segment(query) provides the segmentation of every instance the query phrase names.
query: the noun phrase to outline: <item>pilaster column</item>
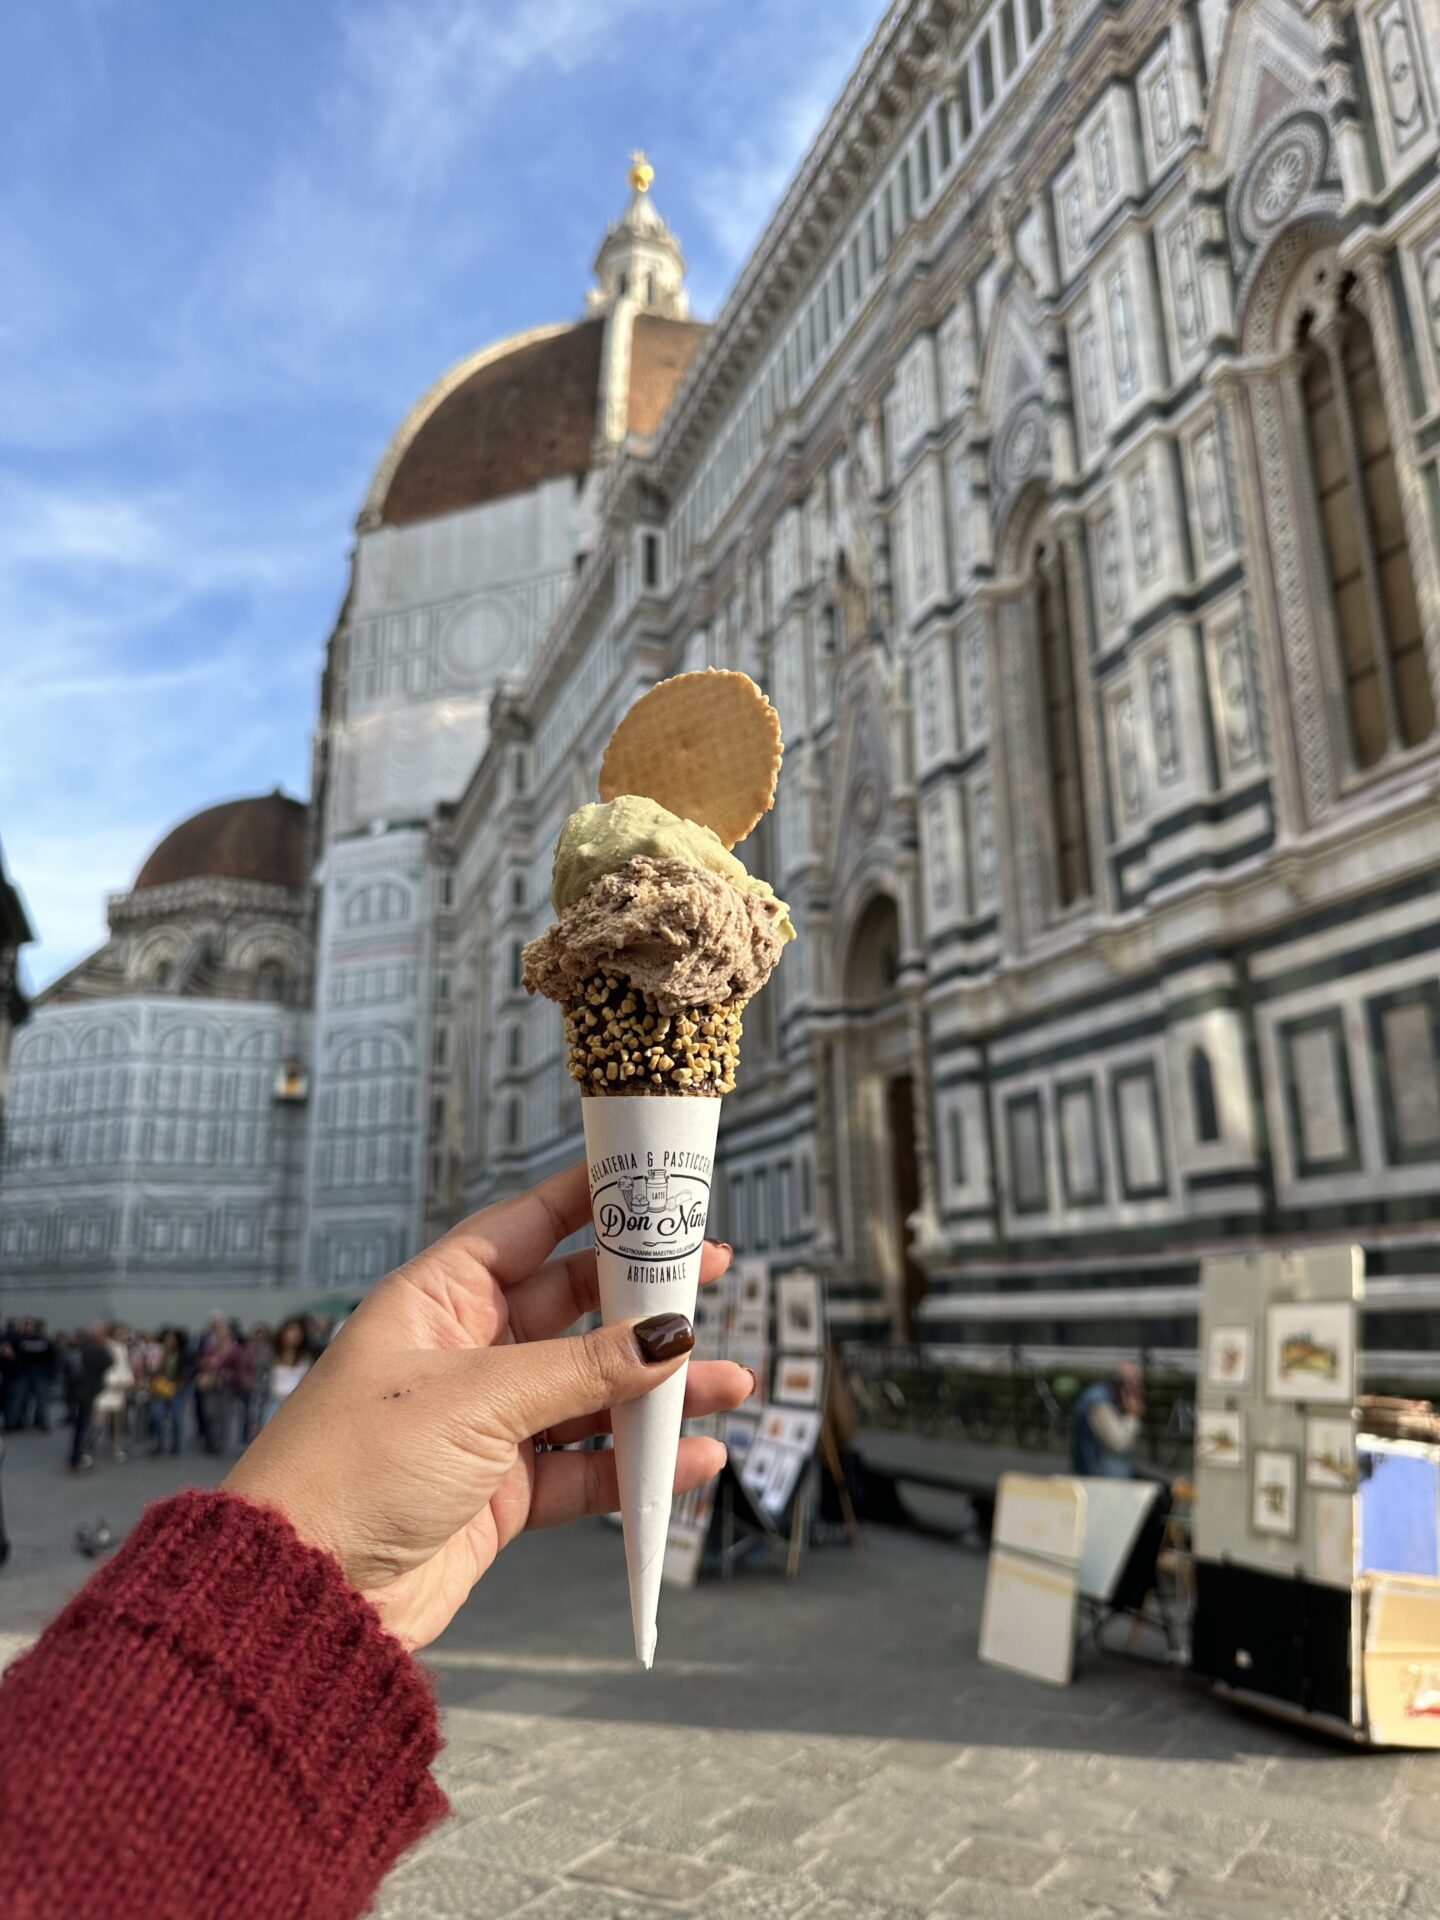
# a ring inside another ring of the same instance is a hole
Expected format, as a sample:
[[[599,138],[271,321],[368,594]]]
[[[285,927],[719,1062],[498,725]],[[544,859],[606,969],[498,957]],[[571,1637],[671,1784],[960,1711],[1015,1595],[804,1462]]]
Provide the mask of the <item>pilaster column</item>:
[[[812,1031],[810,1042],[811,1069],[815,1102],[814,1150],[815,1194],[814,1250],[817,1261],[833,1264],[839,1257],[843,1241],[838,1210],[839,1197],[836,1177],[837,1155],[835,1104],[834,1042],[824,1033]]]
[[[911,1074],[916,1161],[920,1198],[914,1221],[916,1252],[922,1254],[939,1245],[942,1239],[933,1119],[933,1087],[930,1069],[930,1049],[923,974],[907,982],[904,987]]]
[[[1348,207],[1367,197],[1370,189],[1370,171],[1362,130],[1357,89],[1343,17],[1337,7],[1327,4],[1317,8],[1311,16],[1319,33],[1322,62],[1322,79],[1330,128],[1343,188],[1344,205]]]

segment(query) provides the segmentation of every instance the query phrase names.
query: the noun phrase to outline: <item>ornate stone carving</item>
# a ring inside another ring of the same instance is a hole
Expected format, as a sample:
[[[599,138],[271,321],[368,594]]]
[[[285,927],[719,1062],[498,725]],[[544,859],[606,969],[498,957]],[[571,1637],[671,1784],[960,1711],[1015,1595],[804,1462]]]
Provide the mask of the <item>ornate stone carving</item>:
[[[1089,449],[1093,452],[1099,441],[1104,427],[1103,378],[1097,329],[1092,321],[1087,320],[1081,328],[1078,336],[1082,409]]]
[[[1113,142],[1108,115],[1101,118],[1090,134],[1088,146],[1094,202],[1097,207],[1105,206],[1118,188]]]
[[[1379,49],[1386,107],[1396,151],[1403,153],[1423,135],[1430,120],[1424,79],[1417,56],[1415,32],[1404,0],[1390,0],[1375,13],[1374,29]]]
[[[1048,470],[1050,459],[1050,439],[1042,398],[1035,394],[1021,401],[1009,417],[997,438],[993,461],[998,523],[1003,503],[1011,499],[1035,474]]]
[[[1199,346],[1203,332],[1203,320],[1193,241],[1188,221],[1183,220],[1174,227],[1167,240],[1167,258],[1175,335],[1182,352],[1189,354]]]
[[[1178,128],[1174,83],[1168,65],[1162,65],[1149,81],[1148,94],[1151,127],[1156,162],[1163,161],[1175,145]]]
[[[967,724],[970,743],[974,744],[984,738],[988,730],[988,697],[985,638],[983,627],[977,623],[971,630],[965,645],[966,697]]]
[[[993,797],[990,782],[978,782],[973,791],[974,866],[977,900],[988,904],[995,896],[997,881],[997,867]]]
[[[1127,688],[1116,696],[1112,704],[1112,720],[1115,742],[1117,783],[1123,812],[1127,820],[1139,819],[1143,803],[1143,790],[1133,694]]]
[[[1307,586],[1308,545],[1296,520],[1291,478],[1286,457],[1287,434],[1282,398],[1277,382],[1267,382],[1255,391],[1252,400],[1263,497],[1270,526],[1274,592],[1291,693],[1291,721],[1304,807],[1311,823],[1321,818],[1328,807],[1335,787],[1329,727]]]
[[[1139,379],[1138,344],[1135,328],[1128,272],[1122,265],[1108,276],[1106,288],[1111,350],[1117,393],[1121,400],[1129,400],[1138,391]]]
[[[1197,514],[1204,558],[1208,561],[1222,556],[1232,544],[1228,489],[1221,446],[1218,421],[1213,421],[1194,435],[1191,443]]]
[[[1156,775],[1161,784],[1170,784],[1179,778],[1182,771],[1181,746],[1176,722],[1172,673],[1168,653],[1162,652],[1152,658],[1148,670],[1148,682],[1152,736],[1155,750]]]
[[[1251,321],[1245,310],[1262,263],[1273,299],[1279,300],[1286,277],[1274,258],[1282,248],[1294,259],[1314,241],[1314,231],[1301,224],[1304,220],[1337,215],[1342,204],[1339,184],[1330,180],[1330,135],[1322,101],[1283,120],[1233,178],[1227,194],[1226,215],[1232,249],[1240,275],[1236,307],[1249,331]]]
[[[1251,709],[1244,627],[1237,623],[1221,641],[1217,651],[1217,672],[1221,701],[1221,716],[1228,762],[1233,770],[1248,764],[1255,754],[1255,737]]]
[[[1131,542],[1137,578],[1143,587],[1155,577],[1157,563],[1154,512],[1148,471],[1143,469],[1130,480],[1129,503]]]
[[[1107,632],[1112,632],[1123,619],[1125,611],[1125,595],[1124,572],[1118,518],[1113,509],[1107,508],[1095,522],[1098,572],[1100,584],[1101,607]]]

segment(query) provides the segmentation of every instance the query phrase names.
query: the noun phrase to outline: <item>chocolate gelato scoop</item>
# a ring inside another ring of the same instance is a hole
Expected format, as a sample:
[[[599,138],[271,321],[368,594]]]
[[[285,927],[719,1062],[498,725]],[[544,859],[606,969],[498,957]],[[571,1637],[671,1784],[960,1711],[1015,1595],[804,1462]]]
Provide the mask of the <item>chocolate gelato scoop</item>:
[[[596,973],[611,967],[647,995],[661,1012],[748,999],[766,983],[790,934],[782,904],[770,897],[742,891],[714,872],[682,860],[636,856],[597,880],[561,912],[557,922],[523,950],[525,988],[562,1002],[570,999]]]

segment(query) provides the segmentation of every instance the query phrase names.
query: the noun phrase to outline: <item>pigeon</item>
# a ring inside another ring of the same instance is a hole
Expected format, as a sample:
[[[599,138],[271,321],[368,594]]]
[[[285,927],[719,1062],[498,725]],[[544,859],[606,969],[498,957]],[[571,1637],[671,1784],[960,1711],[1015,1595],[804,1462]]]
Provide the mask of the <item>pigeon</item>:
[[[115,1544],[115,1537],[106,1520],[101,1516],[94,1523],[82,1522],[76,1527],[75,1542],[76,1550],[87,1557],[95,1557],[107,1550]]]

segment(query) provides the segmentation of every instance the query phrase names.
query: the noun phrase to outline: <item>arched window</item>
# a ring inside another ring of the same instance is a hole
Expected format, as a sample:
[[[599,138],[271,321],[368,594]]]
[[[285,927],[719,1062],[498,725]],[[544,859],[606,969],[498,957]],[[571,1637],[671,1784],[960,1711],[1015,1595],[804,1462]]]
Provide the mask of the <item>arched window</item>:
[[[153,965],[150,976],[150,987],[157,992],[163,992],[168,988],[173,977],[174,969],[171,961],[162,958]]]
[[[1220,1133],[1212,1067],[1206,1049],[1197,1045],[1190,1052],[1188,1063],[1189,1084],[1195,1137],[1198,1143],[1213,1143],[1219,1139]]]
[[[1050,809],[1054,840],[1056,905],[1064,911],[1090,894],[1088,848],[1072,660],[1065,562],[1058,543],[1043,537],[1034,546],[1031,566],[1038,651],[1039,690],[1042,708]]]
[[[1308,315],[1301,328],[1302,396],[1352,752],[1358,769],[1372,768],[1389,753],[1418,744],[1434,731],[1435,713],[1390,435],[1371,330],[1355,301],[1353,282],[1343,287],[1336,310],[1319,321]]]

